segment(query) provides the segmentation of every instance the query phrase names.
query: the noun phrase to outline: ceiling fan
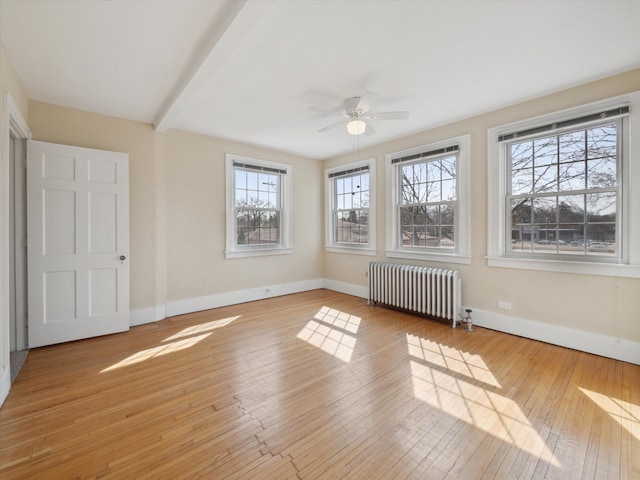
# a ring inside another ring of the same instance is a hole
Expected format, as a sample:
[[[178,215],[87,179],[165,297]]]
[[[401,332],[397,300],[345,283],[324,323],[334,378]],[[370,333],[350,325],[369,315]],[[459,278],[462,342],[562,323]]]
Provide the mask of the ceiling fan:
[[[345,120],[332,124],[318,130],[318,132],[325,132],[345,124],[349,135],[359,135],[363,134],[368,135],[375,133],[373,127],[365,120],[393,120],[406,119],[410,116],[408,111],[383,112],[369,112],[369,103],[361,96],[356,96],[348,98],[344,102],[344,112],[338,114],[346,118]],[[318,111],[324,111],[317,108],[311,107],[311,110]]]

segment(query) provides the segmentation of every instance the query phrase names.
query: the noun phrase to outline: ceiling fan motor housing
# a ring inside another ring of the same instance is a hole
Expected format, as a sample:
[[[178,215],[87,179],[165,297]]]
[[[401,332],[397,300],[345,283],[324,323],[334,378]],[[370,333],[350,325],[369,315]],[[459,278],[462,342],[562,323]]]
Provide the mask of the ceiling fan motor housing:
[[[359,118],[363,116],[369,109],[368,103],[359,96],[349,98],[344,101],[344,105],[346,114],[351,118]]]

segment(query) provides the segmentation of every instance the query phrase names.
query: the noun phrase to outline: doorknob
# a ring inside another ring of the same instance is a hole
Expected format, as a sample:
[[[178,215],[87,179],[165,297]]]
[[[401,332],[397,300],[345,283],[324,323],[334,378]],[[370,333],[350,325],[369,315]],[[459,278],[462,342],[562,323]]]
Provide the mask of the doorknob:
[[[124,255],[122,255],[119,257],[120,261],[124,263],[125,259],[126,261],[126,256]]]

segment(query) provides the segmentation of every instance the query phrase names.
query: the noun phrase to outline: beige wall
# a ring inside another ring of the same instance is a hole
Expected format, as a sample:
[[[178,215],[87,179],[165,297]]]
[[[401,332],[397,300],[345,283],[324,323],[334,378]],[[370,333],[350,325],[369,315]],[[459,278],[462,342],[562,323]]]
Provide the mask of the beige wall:
[[[167,300],[173,301],[272,285],[322,278],[322,207],[321,203],[322,173],[320,162],[237,143],[179,131],[172,130],[166,133],[166,166],[167,278]],[[225,153],[234,154],[292,165],[292,204],[293,254],[247,258],[224,259],[226,222],[225,189]]]
[[[259,148],[178,131],[156,133],[151,125],[37,102],[30,102],[30,124],[35,140],[130,153],[130,169],[131,310],[137,310],[162,306],[168,301],[176,301],[265,286],[322,278],[322,240],[321,222],[314,220],[322,217],[321,193],[322,177],[320,162]],[[225,152],[284,163],[293,164],[293,254],[229,260],[225,259]]]
[[[132,310],[154,307],[156,303],[156,151],[155,132],[152,125],[31,101],[29,105],[30,113],[29,123],[33,133],[33,140],[98,149],[129,153],[130,193],[130,249],[131,269],[130,306]]]
[[[359,153],[360,158],[376,157],[377,187],[377,235],[378,259],[384,259],[385,239],[385,154],[423,145],[465,134],[471,134],[471,243],[472,261],[470,265],[441,265],[461,271],[463,282],[463,305],[490,312],[507,313],[512,316],[636,341],[640,341],[640,279],[636,279],[557,273],[490,267],[486,266],[487,239],[487,129],[493,127],[640,90],[640,69],[547,96],[373,147]],[[367,263],[374,258],[331,253],[324,253],[324,278],[365,286]],[[352,161],[348,155],[325,161],[323,167],[327,168]],[[498,311],[496,304],[498,299],[510,301],[514,308],[511,312]],[[632,159],[637,165],[640,159]]]

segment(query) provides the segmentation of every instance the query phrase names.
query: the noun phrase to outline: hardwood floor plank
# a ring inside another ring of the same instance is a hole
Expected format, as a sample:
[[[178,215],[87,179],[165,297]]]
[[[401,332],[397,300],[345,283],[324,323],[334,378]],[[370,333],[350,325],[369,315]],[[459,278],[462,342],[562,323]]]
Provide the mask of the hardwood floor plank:
[[[0,478],[5,479],[51,478],[106,479],[247,479],[267,480],[404,479],[507,479],[640,478],[640,367],[480,328],[472,332],[379,306],[368,307],[365,300],[325,290],[307,292],[175,317],[133,328],[129,332],[32,350],[0,412]]]

